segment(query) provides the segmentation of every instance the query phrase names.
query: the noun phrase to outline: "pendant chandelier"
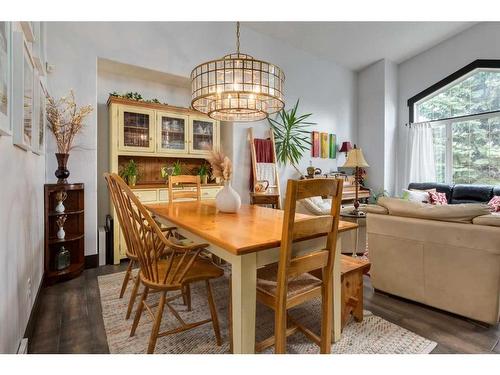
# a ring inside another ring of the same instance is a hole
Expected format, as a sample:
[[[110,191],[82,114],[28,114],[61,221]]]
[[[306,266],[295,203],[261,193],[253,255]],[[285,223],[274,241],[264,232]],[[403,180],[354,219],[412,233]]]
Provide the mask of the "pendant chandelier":
[[[191,74],[192,99],[191,104],[194,109],[205,114],[214,119],[224,121],[256,121],[266,119],[270,114],[280,111],[284,106],[284,98],[283,94],[285,77],[283,71],[277,66],[264,61],[255,59],[251,56],[240,53],[240,25],[237,21],[236,30],[236,53],[229,54],[220,59],[206,62],[195,67]]]

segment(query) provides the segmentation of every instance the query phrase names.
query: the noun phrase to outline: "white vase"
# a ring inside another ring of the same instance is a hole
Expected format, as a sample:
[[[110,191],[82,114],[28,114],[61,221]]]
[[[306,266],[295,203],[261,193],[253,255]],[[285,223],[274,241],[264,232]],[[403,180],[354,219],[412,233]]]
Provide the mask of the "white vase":
[[[58,213],[63,213],[65,210],[65,206],[63,205],[63,201],[58,201],[58,203],[55,208],[55,211]]]
[[[61,240],[65,238],[65,232],[63,228],[64,227],[60,227],[57,233],[57,238]]]
[[[220,212],[229,213],[236,213],[240,209],[241,205],[241,199],[237,192],[233,189],[229,181],[224,181],[224,187],[219,192],[216,196],[216,207]]]

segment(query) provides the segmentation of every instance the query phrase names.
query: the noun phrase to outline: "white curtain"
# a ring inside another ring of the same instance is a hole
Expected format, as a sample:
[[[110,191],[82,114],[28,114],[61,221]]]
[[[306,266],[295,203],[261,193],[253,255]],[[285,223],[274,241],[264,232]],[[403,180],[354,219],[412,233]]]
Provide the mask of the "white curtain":
[[[408,140],[409,176],[409,182],[436,182],[434,148],[432,129],[430,123],[416,123],[410,125]]]

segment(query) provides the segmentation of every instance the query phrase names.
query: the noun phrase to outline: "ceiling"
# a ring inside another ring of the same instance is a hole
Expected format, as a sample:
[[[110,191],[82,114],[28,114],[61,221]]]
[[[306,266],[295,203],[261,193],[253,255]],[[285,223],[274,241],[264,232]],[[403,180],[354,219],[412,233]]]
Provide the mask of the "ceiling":
[[[291,45],[317,56],[337,63],[353,70],[358,71],[379,60],[385,58],[400,63],[426,50],[472,26],[474,22],[245,22],[241,24],[261,33],[281,40]]]

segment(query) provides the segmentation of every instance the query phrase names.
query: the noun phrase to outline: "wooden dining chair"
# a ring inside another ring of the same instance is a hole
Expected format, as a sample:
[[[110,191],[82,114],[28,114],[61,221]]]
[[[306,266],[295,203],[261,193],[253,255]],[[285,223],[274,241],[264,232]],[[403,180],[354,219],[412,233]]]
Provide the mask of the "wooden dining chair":
[[[130,242],[130,237],[124,226],[123,215],[125,215],[123,202],[121,202],[121,195],[118,193],[120,188],[116,180],[122,178],[115,174],[104,173],[104,175],[115,211],[118,219],[121,230],[125,240],[126,250],[126,255],[129,261],[121,287],[119,298],[122,298],[127,288],[130,281],[132,280],[134,285],[130,296],[126,314],[126,320],[130,317],[135,301],[138,296],[138,292],[140,281],[139,277],[133,275],[133,269],[138,266],[138,258]],[[167,237],[173,236],[176,229],[176,227],[167,227],[162,229]],[[190,306],[190,297],[186,290],[184,300],[186,305]]]
[[[167,238],[158,225],[123,180],[115,179],[119,186],[120,202],[124,204],[123,221],[125,227],[130,236],[130,244],[137,257],[140,269],[139,277],[141,283],[144,287],[140,303],[136,311],[130,335],[134,335],[144,310],[148,312],[154,321],[147,350],[147,353],[153,353],[155,348],[158,337],[164,336],[188,330],[207,323],[212,322],[217,344],[222,344],[216,308],[214,301],[210,280],[223,276],[224,271],[209,259],[200,257],[200,254],[209,244],[192,244],[188,246],[181,245],[172,237]],[[204,281],[207,293],[207,300],[211,318],[191,323],[185,322],[169,302],[175,299],[182,297],[185,286],[197,281]],[[181,325],[176,328],[163,332],[159,332],[165,306],[169,309]],[[147,299],[148,295],[153,292],[161,294],[157,305],[150,305]],[[167,292],[179,292],[173,296],[167,297]],[[156,313],[151,309],[157,306]]]
[[[190,198],[200,201],[201,199],[201,179],[199,175],[180,175],[176,176],[170,176],[168,180],[168,186],[169,204],[179,199]],[[187,189],[179,190],[174,190],[174,184],[195,184],[196,190],[185,190]]]
[[[342,179],[312,179],[310,180],[289,180],[287,185],[286,196],[279,262],[264,267],[257,270],[257,301],[275,310],[275,335],[261,342],[256,344],[256,351],[261,351],[270,346],[275,345],[275,353],[286,353],[286,337],[300,330],[304,335],[320,346],[320,353],[330,353],[331,347],[332,315],[333,266],[336,260],[335,256],[343,183]],[[317,335],[308,328],[302,325],[291,318],[287,310],[321,296],[321,336]],[[330,214],[305,218],[295,219],[296,204],[297,200],[315,196],[332,196],[332,204]],[[322,235],[326,236],[324,249],[297,256],[292,255],[292,246],[294,239],[299,238],[316,237]],[[314,271],[321,271],[322,278],[318,278],[312,275]]]

